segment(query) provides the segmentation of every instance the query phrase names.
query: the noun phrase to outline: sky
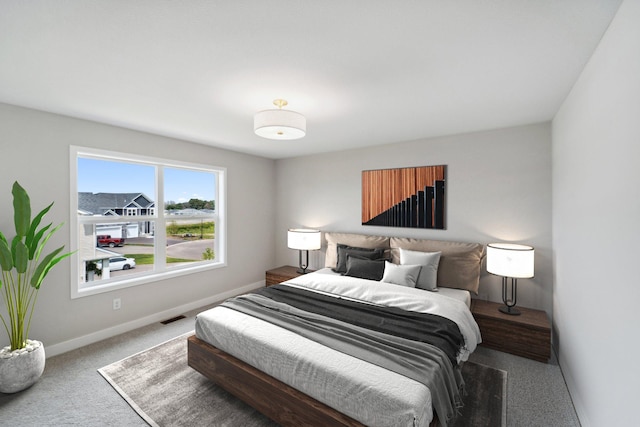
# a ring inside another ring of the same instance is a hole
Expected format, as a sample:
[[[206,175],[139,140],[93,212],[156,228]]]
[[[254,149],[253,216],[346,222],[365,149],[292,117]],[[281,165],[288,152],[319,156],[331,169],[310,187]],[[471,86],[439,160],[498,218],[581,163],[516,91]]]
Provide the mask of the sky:
[[[142,193],[155,200],[155,167],[153,166],[95,159],[83,158],[78,158],[78,192],[88,192],[97,193],[101,192],[116,193]],[[184,202],[192,198],[203,200],[215,200],[215,174],[201,171],[165,167],[165,201]]]

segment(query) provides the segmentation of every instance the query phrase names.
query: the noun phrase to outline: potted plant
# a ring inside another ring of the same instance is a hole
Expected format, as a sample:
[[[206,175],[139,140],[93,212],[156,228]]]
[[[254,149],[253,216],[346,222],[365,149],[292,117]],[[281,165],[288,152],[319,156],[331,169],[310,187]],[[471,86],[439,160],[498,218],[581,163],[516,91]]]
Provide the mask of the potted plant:
[[[0,392],[11,393],[20,391],[30,386],[38,380],[44,369],[45,357],[42,343],[28,338],[31,320],[41,285],[51,268],[72,253],[62,253],[64,246],[60,247],[44,256],[43,249],[50,238],[63,224],[54,227],[50,224],[40,227],[41,220],[54,204],[52,203],[32,218],[30,199],[25,189],[15,182],[12,189],[14,213],[15,236],[10,242],[0,231],[0,265],[2,272],[0,283],[0,289],[9,319],[0,316],[11,343],[0,351]]]
[[[92,281],[94,280],[94,276],[96,276],[100,277],[102,274],[102,269],[98,267],[98,264],[94,261],[88,261],[86,264],[86,280],[88,281]]]

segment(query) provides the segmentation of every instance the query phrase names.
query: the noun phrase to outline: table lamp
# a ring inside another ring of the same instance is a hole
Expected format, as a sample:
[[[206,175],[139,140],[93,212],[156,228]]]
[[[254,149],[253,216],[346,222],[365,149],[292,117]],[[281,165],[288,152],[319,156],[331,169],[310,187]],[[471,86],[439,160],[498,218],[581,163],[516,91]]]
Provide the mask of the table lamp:
[[[520,311],[515,308],[517,301],[517,278],[530,278],[534,276],[534,248],[529,246],[509,243],[492,243],[487,245],[487,272],[497,275],[502,276],[502,298],[505,305],[498,308],[501,312],[512,315],[520,315]],[[508,298],[507,283],[507,278],[511,278],[511,299]]]
[[[321,233],[319,230],[307,229],[288,229],[288,248],[299,250],[299,267],[296,271],[301,274],[306,274],[309,262],[309,257],[308,250],[317,250],[321,248]],[[302,254],[303,250],[306,254],[306,259],[303,264],[303,256]]]

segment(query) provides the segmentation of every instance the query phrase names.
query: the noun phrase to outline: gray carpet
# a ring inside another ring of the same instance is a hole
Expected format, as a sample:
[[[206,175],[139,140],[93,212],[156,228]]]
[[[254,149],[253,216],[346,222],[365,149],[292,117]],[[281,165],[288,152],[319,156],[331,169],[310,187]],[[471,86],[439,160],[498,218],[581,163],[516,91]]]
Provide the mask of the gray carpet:
[[[197,425],[220,426],[277,426],[273,422],[221,389],[187,365],[187,337],[188,333],[99,369],[100,373],[146,422],[153,426]],[[507,372],[474,363],[468,362],[464,366],[463,371],[468,393],[460,416],[453,426],[480,426],[485,427],[506,425],[506,392]]]

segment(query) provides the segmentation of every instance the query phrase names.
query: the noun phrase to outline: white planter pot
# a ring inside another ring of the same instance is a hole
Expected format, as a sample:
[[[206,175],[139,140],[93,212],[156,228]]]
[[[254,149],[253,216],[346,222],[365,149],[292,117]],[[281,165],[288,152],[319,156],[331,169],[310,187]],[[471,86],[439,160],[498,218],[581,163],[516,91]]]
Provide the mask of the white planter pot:
[[[5,393],[15,393],[25,389],[36,383],[44,371],[45,363],[45,353],[43,343],[33,340],[27,340],[27,347],[11,352],[10,347],[6,347],[0,351],[0,392]]]

